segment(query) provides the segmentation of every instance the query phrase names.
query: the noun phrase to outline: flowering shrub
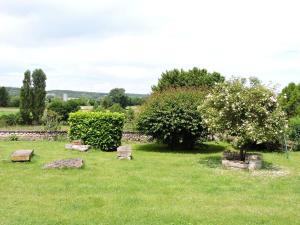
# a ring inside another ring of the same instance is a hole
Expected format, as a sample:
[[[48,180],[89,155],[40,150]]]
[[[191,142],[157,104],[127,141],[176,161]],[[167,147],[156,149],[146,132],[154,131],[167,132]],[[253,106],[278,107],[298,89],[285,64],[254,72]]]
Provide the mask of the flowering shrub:
[[[217,84],[210,94],[206,98],[204,104],[198,108],[203,115],[204,121],[210,131],[227,134],[236,137],[237,145],[241,150],[241,157],[243,158],[244,153],[243,149],[249,144],[275,143],[282,139],[286,124],[285,115],[279,106],[276,95],[274,91],[264,86],[254,79],[250,79],[250,83],[248,85],[246,79],[234,79],[223,83]]]
[[[191,89],[173,89],[175,88],[162,92],[156,92],[151,95],[143,106],[137,120],[137,126],[138,130],[162,142],[167,144],[172,148],[180,146],[190,148],[192,148],[196,141],[201,137],[206,136],[206,128],[204,128],[201,122],[201,115],[197,108],[203,101],[205,95],[202,91]]]

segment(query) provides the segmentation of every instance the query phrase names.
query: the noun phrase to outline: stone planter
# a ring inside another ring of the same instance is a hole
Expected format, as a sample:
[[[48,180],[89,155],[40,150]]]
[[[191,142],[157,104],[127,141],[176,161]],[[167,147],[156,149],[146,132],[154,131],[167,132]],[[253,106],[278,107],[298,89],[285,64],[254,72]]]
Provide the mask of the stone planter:
[[[245,161],[243,161],[239,160],[239,154],[240,153],[227,151],[223,153],[222,165],[225,167],[230,168],[245,169],[254,170],[261,169],[262,167],[262,156],[258,154],[246,154],[246,158]]]
[[[242,169],[248,169],[248,164],[246,162],[235,160],[231,160],[223,159],[222,161],[222,165],[225,167],[235,168]]]
[[[262,167],[262,157],[260,155],[256,155],[252,154],[253,155],[249,155],[248,158],[248,169],[251,170],[261,169]]]

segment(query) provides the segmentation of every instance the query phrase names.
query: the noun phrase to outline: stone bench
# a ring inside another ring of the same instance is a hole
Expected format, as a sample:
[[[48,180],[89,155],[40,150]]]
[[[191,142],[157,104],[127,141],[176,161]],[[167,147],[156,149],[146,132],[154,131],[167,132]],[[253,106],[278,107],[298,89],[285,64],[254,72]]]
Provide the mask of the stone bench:
[[[130,160],[133,158],[132,155],[132,150],[130,146],[121,146],[117,148],[117,158],[121,160],[121,159],[125,159]]]
[[[17,150],[11,154],[11,161],[14,162],[26,162],[30,161],[32,156],[33,156],[34,150]]]

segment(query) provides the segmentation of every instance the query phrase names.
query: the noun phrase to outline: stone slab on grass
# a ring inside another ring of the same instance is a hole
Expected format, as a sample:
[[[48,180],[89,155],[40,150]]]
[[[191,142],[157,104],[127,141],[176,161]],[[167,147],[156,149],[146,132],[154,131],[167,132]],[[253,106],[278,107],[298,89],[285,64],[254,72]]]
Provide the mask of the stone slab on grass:
[[[11,154],[11,161],[16,162],[26,162],[30,161],[32,156],[33,156],[34,150],[17,150]]]
[[[76,145],[83,145],[84,144],[82,140],[73,140],[71,143],[71,144]]]
[[[242,161],[233,160],[229,160],[223,159],[222,161],[222,165],[226,167],[236,168],[241,169],[247,169],[248,167],[248,163],[246,163]]]
[[[117,158],[120,159],[126,159],[131,160],[133,158],[132,155],[132,150],[130,146],[121,146],[117,148]]]
[[[83,167],[84,163],[84,161],[82,159],[78,158],[74,158],[70,159],[66,159],[56,160],[50,163],[44,165],[43,168],[46,169],[55,169],[72,168],[76,168],[78,169]]]
[[[65,147],[67,149],[73,150],[77,150],[81,152],[85,152],[89,150],[90,149],[90,145],[84,145],[70,144],[66,144]]]

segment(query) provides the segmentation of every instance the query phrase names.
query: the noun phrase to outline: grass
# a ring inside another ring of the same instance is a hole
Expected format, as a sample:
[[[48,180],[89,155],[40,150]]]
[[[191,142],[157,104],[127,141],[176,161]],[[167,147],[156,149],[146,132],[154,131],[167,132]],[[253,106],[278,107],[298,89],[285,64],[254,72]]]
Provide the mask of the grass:
[[[290,158],[286,159],[285,155],[277,153],[262,153],[269,168],[277,166],[289,171],[288,175],[279,177],[273,176],[254,176],[250,173],[245,171],[225,170],[221,168],[220,163],[221,152],[226,148],[226,144],[219,144],[211,143],[194,151],[178,150],[174,152],[163,146],[154,144],[134,145],[134,161],[117,161],[115,152],[103,152],[95,150],[85,153],[69,151],[64,149],[64,142],[15,142],[1,141],[0,146],[0,193],[1,205],[0,212],[0,225],[31,225],[40,224],[47,225],[62,224],[83,225],[97,224],[129,225],[186,224],[216,224],[220,225],[249,224],[300,224],[299,216],[300,208],[300,152],[291,153]],[[65,169],[61,170],[42,170],[43,164],[52,160],[79,157],[85,160],[85,168],[78,170]],[[31,163],[11,163],[8,157],[13,150],[33,148],[36,154]]]
[[[19,110],[19,108],[7,107],[0,107],[0,116],[5,115],[11,114],[13,113],[17,113]]]

